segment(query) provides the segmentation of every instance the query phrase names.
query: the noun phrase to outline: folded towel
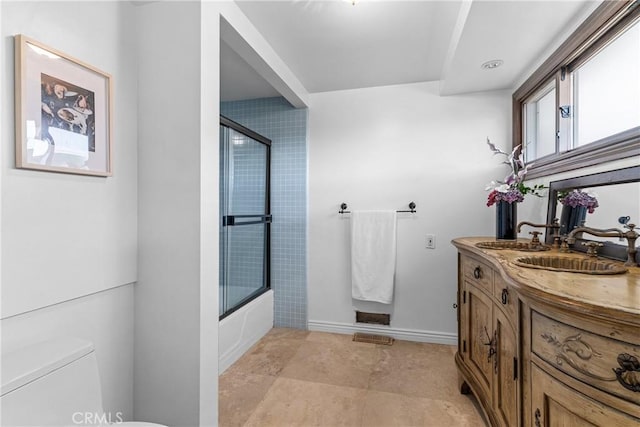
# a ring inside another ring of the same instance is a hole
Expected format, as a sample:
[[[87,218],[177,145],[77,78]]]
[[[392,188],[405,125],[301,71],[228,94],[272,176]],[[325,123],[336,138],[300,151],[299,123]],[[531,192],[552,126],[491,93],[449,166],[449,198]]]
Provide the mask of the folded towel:
[[[396,259],[396,211],[352,211],[351,216],[351,256],[352,278],[352,297],[359,300],[372,301],[388,304],[392,302]]]

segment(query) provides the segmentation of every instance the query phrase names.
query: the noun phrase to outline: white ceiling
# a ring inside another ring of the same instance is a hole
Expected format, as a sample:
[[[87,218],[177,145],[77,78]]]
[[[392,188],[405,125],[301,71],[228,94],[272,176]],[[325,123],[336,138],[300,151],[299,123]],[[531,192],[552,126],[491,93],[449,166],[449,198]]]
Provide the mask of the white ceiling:
[[[246,62],[227,44],[221,40],[220,51],[220,55],[221,59],[220,64],[220,96],[222,101],[233,101],[273,97],[280,95],[267,81]]]
[[[571,0],[435,1],[357,0],[355,6],[344,0],[236,1],[239,7],[310,93],[427,81],[441,81],[441,93],[445,95],[499,89],[512,89],[525,73],[531,71],[551,46],[557,46],[562,37],[601,2],[597,1]],[[223,101],[278,96],[277,92],[229,47],[221,45],[221,93]],[[493,59],[502,59],[505,65],[494,70],[483,70],[480,64]]]

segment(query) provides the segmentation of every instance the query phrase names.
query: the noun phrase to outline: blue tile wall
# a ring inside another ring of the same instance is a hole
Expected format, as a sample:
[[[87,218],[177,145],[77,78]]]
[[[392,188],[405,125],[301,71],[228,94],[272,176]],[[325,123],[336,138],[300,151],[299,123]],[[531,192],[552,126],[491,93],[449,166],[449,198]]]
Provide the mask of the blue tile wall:
[[[294,109],[283,97],[243,101],[227,102],[221,103],[221,114],[272,140],[271,159],[271,208],[273,219],[271,230],[271,286],[274,291],[275,306],[274,320],[275,326],[307,329],[307,305],[306,284],[307,278],[306,251],[307,154],[307,109]]]

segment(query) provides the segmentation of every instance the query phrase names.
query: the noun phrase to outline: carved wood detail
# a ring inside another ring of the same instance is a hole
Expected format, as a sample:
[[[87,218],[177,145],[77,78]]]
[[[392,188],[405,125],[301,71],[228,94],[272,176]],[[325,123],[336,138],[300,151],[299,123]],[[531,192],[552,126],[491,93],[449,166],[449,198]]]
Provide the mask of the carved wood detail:
[[[591,345],[582,340],[581,334],[570,336],[566,338],[561,342],[550,333],[545,333],[540,336],[559,350],[556,354],[556,364],[561,365],[565,362],[569,364],[573,369],[592,378],[604,381],[615,381],[617,377],[604,377],[591,372],[588,369],[584,368],[574,360],[572,354],[585,361],[589,361],[593,357],[601,358],[602,354],[594,350]]]

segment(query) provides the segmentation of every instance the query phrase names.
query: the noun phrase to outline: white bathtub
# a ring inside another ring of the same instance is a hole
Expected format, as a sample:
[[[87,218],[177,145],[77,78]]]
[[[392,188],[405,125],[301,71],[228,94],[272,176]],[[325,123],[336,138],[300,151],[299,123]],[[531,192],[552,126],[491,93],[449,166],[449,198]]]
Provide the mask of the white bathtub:
[[[274,317],[274,303],[273,290],[270,290],[223,319],[219,323],[219,374],[221,374],[238,359],[273,327]]]

